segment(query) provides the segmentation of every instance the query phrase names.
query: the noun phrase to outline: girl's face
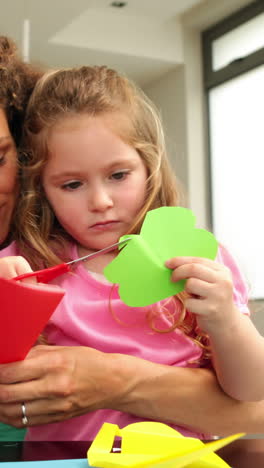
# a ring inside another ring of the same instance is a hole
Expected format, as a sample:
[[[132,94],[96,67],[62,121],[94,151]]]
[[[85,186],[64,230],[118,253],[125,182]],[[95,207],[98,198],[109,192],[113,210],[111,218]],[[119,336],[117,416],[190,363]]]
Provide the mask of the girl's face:
[[[0,108],[0,245],[5,240],[8,234],[12,215],[15,203],[16,195],[17,157],[15,145],[9,130],[7,119],[4,110]]]
[[[69,234],[87,251],[101,249],[115,242],[127,232],[145,201],[146,193],[147,170],[142,160],[135,149],[123,142],[111,128],[110,121],[103,117],[89,117],[84,115],[66,119],[52,129],[49,136],[49,144],[50,156],[43,173],[43,186],[47,197],[60,223]]]

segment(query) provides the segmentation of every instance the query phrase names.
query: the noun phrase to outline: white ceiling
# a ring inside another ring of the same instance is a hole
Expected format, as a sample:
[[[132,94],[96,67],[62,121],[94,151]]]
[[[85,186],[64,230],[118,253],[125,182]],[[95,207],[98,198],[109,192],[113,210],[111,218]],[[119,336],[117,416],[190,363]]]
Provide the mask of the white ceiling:
[[[42,63],[50,67],[66,67],[87,64],[104,64],[116,68],[125,73],[142,85],[154,80],[183,62],[182,37],[180,15],[186,12],[196,5],[201,4],[205,0],[128,0],[126,6],[122,8],[113,8],[110,0],[0,0],[0,34],[5,34],[14,38],[20,46],[21,50],[29,53],[30,60]],[[24,31],[23,27],[25,18],[29,20],[29,37]]]

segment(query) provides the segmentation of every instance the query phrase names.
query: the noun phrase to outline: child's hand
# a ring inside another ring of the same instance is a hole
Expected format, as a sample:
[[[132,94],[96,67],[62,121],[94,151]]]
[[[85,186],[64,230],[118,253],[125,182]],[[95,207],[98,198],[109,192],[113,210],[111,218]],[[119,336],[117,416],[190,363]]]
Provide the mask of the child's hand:
[[[11,279],[14,278],[19,275],[27,273],[32,272],[32,270],[30,266],[26,260],[22,257],[18,256],[11,256],[9,257],[5,257],[0,259],[0,277],[7,279]],[[31,277],[32,278],[23,279],[22,282],[36,283],[36,279],[35,277]]]
[[[222,326],[229,326],[233,318],[237,316],[237,310],[233,301],[233,285],[231,273],[229,269],[223,265],[209,259],[194,257],[176,257],[166,261],[165,265],[173,270],[171,278],[174,282],[184,279],[186,279],[185,291],[190,295],[185,301],[185,305],[188,310],[197,315],[197,322],[203,331],[208,333],[213,331]]]

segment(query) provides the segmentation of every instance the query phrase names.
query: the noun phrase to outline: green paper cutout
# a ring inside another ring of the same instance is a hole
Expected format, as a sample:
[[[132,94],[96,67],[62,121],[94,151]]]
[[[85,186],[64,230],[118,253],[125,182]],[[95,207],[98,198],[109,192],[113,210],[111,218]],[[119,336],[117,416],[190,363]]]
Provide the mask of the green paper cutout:
[[[182,280],[176,283],[171,281],[172,270],[164,266],[165,261],[173,257],[182,256],[204,257],[212,260],[216,257],[218,245],[213,234],[203,229],[195,229],[195,217],[191,210],[180,207],[161,207],[147,213],[139,235],[130,235],[122,236],[119,240],[131,238],[128,243],[122,246],[118,255],[104,270],[105,277],[111,282],[119,284],[119,295],[124,303],[133,307],[140,307],[150,305],[177,294],[184,289],[186,280]]]

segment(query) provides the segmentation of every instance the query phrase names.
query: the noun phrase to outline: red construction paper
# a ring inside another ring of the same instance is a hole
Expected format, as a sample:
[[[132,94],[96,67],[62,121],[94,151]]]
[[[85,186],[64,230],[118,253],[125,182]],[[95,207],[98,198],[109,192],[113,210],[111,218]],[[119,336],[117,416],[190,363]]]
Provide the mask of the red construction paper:
[[[23,360],[36,341],[49,319],[64,295],[65,292],[57,286],[28,284],[0,278],[0,363],[5,363]]]

